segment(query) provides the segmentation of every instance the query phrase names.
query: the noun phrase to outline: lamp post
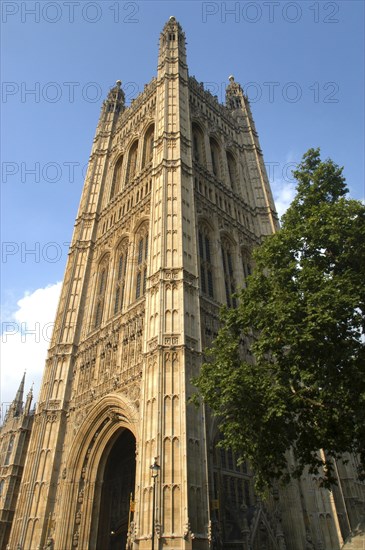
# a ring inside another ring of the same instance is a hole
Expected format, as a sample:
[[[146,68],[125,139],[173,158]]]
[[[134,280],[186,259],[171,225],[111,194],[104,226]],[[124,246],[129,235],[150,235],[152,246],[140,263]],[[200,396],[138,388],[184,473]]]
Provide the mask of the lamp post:
[[[155,516],[156,486],[156,482],[160,468],[160,467],[157,462],[157,457],[155,457],[154,462],[150,467],[151,473],[151,475],[153,479],[153,493],[152,514],[152,545],[151,550],[154,550],[155,528]]]

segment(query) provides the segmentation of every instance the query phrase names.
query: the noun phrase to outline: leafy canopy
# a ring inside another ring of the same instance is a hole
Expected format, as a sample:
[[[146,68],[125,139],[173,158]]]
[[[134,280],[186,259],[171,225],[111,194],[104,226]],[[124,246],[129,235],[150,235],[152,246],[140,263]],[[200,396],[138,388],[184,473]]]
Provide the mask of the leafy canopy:
[[[310,149],[304,156],[294,175],[298,183],[296,197],[283,217],[281,230],[265,239],[254,255],[255,268],[244,289],[238,293],[239,303],[237,309],[224,309],[221,315],[222,327],[195,382],[201,395],[217,417],[224,444],[239,453],[242,459],[249,460],[255,472],[257,487],[262,489],[271,485],[274,478],[287,482],[291,476],[298,477],[307,464],[311,473],[320,475],[324,486],[328,487],[335,482],[333,460],[348,452],[358,453],[360,457],[359,476],[365,479],[365,324],[364,315],[365,293],[365,207],[360,202],[346,198],[347,190],[341,168],[329,160],[321,162],[319,149]],[[293,457],[295,466],[288,467],[288,456]]]

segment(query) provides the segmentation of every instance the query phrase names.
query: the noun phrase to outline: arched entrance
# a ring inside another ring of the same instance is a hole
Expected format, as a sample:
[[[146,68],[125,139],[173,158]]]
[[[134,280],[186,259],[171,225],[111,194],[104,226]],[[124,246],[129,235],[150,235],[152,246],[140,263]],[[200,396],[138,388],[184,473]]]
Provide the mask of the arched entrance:
[[[105,449],[106,456],[101,461],[97,477],[102,483],[100,502],[98,509],[98,518],[94,518],[98,528],[96,548],[106,550],[122,550],[126,548],[127,536],[130,518],[130,501],[134,494],[136,463],[135,451],[136,447],[136,441],[134,435],[127,429],[122,429],[109,447]]]

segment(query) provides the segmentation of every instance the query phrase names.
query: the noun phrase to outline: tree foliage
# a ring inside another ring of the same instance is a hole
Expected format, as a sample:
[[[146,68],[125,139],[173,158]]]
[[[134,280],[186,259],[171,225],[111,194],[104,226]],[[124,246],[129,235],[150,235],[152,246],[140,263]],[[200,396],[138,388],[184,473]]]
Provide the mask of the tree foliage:
[[[239,301],[237,309],[224,309],[221,316],[222,327],[195,382],[201,395],[217,417],[224,444],[239,453],[242,459],[249,460],[255,472],[257,485],[261,489],[271,485],[273,479],[289,480],[291,476],[298,477],[307,464],[311,473],[319,474],[325,487],[335,482],[333,460],[347,452],[359,454],[359,476],[365,479],[365,323],[364,316],[365,294],[365,207],[360,202],[346,198],[347,190],[341,168],[329,160],[321,162],[319,149],[310,149],[304,156],[294,175],[298,183],[296,197],[283,217],[281,230],[265,239],[254,255],[255,268],[246,285],[238,294]],[[289,452],[294,459],[295,467],[288,467]]]

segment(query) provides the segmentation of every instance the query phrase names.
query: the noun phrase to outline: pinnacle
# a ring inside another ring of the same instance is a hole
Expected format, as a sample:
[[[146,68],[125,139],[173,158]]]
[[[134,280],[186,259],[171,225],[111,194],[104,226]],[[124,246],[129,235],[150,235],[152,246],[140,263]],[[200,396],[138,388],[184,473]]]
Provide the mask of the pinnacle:
[[[179,31],[182,31],[182,28],[180,24],[177,20],[175,16],[170,16],[168,20],[165,24],[163,30],[174,27],[176,28],[176,25]]]

